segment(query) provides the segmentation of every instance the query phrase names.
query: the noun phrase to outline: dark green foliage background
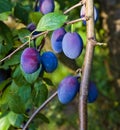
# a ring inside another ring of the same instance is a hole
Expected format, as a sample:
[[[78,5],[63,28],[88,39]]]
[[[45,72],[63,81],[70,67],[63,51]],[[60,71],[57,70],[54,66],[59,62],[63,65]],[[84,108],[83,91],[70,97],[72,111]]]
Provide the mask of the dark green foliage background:
[[[21,71],[20,66],[20,57],[22,52],[24,48],[20,50],[11,57],[0,64],[0,68],[11,69],[11,76],[6,80],[0,84],[0,130],[12,130],[19,129],[21,125],[27,121],[29,117],[35,109],[39,106],[56,90],[59,83],[65,76],[75,73],[75,69],[81,67],[83,63],[84,59],[86,43],[86,27],[80,22],[74,24],[74,31],[76,31],[82,36],[84,43],[84,49],[82,55],[73,62],[73,61],[66,59],[64,55],[61,56],[57,55],[59,60],[59,65],[56,71],[51,74],[44,73],[43,76],[38,77],[42,67],[36,72],[34,74],[28,75]],[[95,51],[92,71],[91,76],[91,80],[95,81],[97,85],[99,92],[99,96],[96,102],[92,104],[88,104],[88,126],[89,130],[109,130],[113,129],[117,130],[118,126],[120,126],[119,117],[120,119],[120,109],[119,105],[120,103],[117,99],[117,95],[115,94],[115,90],[113,85],[113,78],[109,74],[107,70],[106,63],[109,64],[109,51],[107,47],[96,47]],[[30,22],[34,22],[37,25],[42,16],[39,12],[34,12],[34,0],[0,0],[0,59],[5,57],[28,40],[24,37],[29,35],[31,33],[25,28]],[[48,104],[48,105],[42,112],[38,114],[34,120],[30,125],[30,130],[69,130],[67,129],[74,130],[78,129],[78,95],[74,101],[67,105],[61,105],[56,97],[52,102]],[[63,1],[59,0],[55,0],[55,11],[60,12],[64,11],[78,2],[78,0],[65,0]],[[100,18],[95,26],[97,40],[107,42],[104,36],[105,32],[102,27]],[[76,8],[69,13],[68,16],[69,21],[74,19],[79,18],[79,12],[80,8]],[[51,31],[48,35],[45,46],[42,51],[51,50],[50,41]],[[58,22],[57,27],[62,26],[67,17],[61,16],[62,22],[56,21]],[[39,47],[42,37],[36,39],[36,43]],[[65,27],[67,31],[70,31],[70,25]],[[95,4],[100,10],[99,3],[96,2]],[[6,22],[8,18],[12,18],[12,21]],[[53,30],[56,29],[50,26],[49,30]],[[16,18],[16,24],[14,27],[14,18]],[[43,31],[49,28],[47,26],[45,29],[41,29]],[[40,28],[38,24],[38,30]],[[71,68],[71,66],[74,62],[74,64]],[[61,60],[61,58],[66,60]]]

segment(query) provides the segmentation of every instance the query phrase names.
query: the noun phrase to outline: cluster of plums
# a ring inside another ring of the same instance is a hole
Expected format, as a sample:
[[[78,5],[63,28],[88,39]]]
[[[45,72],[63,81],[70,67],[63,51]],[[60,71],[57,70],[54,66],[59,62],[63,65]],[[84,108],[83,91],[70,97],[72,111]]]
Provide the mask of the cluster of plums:
[[[80,84],[77,78],[78,77],[72,76],[68,76],[64,78],[60,83],[58,87],[58,97],[59,101],[63,104],[67,104],[73,100],[79,91]],[[92,103],[97,99],[98,95],[98,91],[94,82],[89,82],[88,91],[88,103]]]
[[[63,52],[68,58],[72,59],[76,59],[81,54],[83,47],[83,41],[81,37],[78,33],[74,32],[70,33],[72,32],[66,32],[64,28],[60,28],[56,30],[52,33],[51,40],[52,49],[57,53],[59,53],[63,51]]]
[[[56,56],[53,52],[49,51],[45,52],[41,55],[40,54],[35,48],[26,48],[23,52],[21,56],[21,62],[20,60],[21,67],[24,72],[28,74],[31,74],[35,72],[39,69],[40,65],[42,65],[43,70],[44,70],[49,73],[53,72],[57,67],[58,65],[58,60]]]
[[[66,32],[66,30],[62,27],[53,31],[51,38],[51,46],[53,50],[55,53],[59,53],[63,52],[67,57],[71,59],[75,59],[81,55],[83,48],[83,41],[80,35],[76,32]],[[38,70],[41,64],[42,64],[44,70],[49,73],[53,72],[57,67],[58,63],[58,61],[56,55],[52,52],[44,52],[41,56],[40,53],[34,48],[26,48],[23,52],[21,56],[21,65],[24,72],[29,74],[33,73]],[[67,76],[61,81],[58,87],[58,97],[59,101],[63,104],[67,104],[67,103],[71,102],[79,91],[80,84],[77,77],[73,76]],[[53,12],[55,7],[54,0],[39,0],[39,4],[37,5],[35,10],[38,11],[39,11],[43,14],[47,14],[48,13]],[[88,103],[90,103],[94,102],[97,98],[98,94],[98,91],[94,82],[90,82],[88,88]],[[86,16],[85,7],[85,5],[84,4],[81,8],[80,13],[80,17],[82,18]],[[95,6],[94,8],[94,20],[95,24],[98,18],[98,12]],[[28,25],[28,29],[32,32],[37,27],[33,24]],[[83,19],[83,24],[86,25],[86,21],[84,20]]]

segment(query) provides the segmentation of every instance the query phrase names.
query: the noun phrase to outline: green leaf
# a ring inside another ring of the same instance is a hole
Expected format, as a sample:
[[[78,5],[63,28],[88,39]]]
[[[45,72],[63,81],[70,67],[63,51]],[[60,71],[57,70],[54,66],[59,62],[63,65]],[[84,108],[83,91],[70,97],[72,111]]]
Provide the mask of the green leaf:
[[[22,43],[24,43],[28,41],[28,38],[25,37],[30,35],[30,31],[29,33],[28,29],[24,28],[22,28],[18,30],[18,36],[20,39]]]
[[[24,102],[25,105],[31,97],[31,87],[28,85],[23,84],[25,85],[23,86],[21,86],[18,91],[18,94],[23,102]]]
[[[44,36],[43,35],[37,38],[36,39],[36,46],[40,46],[42,39],[43,41]]]
[[[30,10],[29,6],[23,6],[22,4],[18,3],[17,3],[14,9],[14,13],[15,17],[19,18],[23,23],[27,24],[28,22],[29,14]]]
[[[34,100],[36,105],[39,106],[47,99],[48,95],[48,90],[45,84],[44,84],[40,81],[39,81],[35,83],[34,87],[35,91],[35,95]]]
[[[43,15],[39,12],[31,12],[29,18],[30,16],[30,18],[32,22],[33,23],[37,25],[40,19]]]
[[[6,20],[8,19],[8,16],[10,16],[11,12],[9,11],[7,12],[0,13],[0,20],[3,20],[1,21]]]
[[[14,72],[12,76],[14,79],[15,83],[19,86],[21,86],[26,83],[26,80],[24,78],[19,65],[18,65]]]
[[[19,114],[17,114],[11,111],[10,113],[9,111],[9,114],[7,116],[10,123],[12,125],[16,127],[20,127],[20,126],[22,123],[24,119],[23,115]]]
[[[0,119],[0,129],[3,130],[8,130],[9,126],[10,128],[10,123],[8,119],[7,115],[1,118]]]
[[[61,27],[65,22],[67,18],[68,17],[62,14],[57,12],[52,12],[54,13],[49,13],[43,16],[40,20],[37,26],[37,29],[35,30],[40,31],[49,31],[54,30]]]
[[[12,34],[8,26],[1,21],[0,22],[0,34],[3,39],[8,43],[6,44],[10,43],[8,44],[13,44]]]
[[[42,113],[38,113],[37,117],[38,117],[44,121],[44,122],[49,123],[49,119],[43,114]]]
[[[15,53],[10,59],[6,60],[4,66],[7,66],[19,64],[20,62],[21,53],[23,52],[19,51]]]
[[[24,78],[25,76],[26,81],[31,84],[35,82],[39,76],[40,73],[42,68],[42,65],[40,65],[40,68],[35,72],[31,74],[26,74],[22,69],[23,68],[21,68]]]
[[[10,51],[13,45],[13,37],[11,32],[9,28],[1,21],[0,22],[0,54],[5,55]]]
[[[6,87],[6,85],[10,83],[11,81],[10,77],[9,79],[6,80],[1,83],[0,84],[0,91]]]
[[[8,0],[0,0],[0,13],[8,11],[11,11],[12,9],[12,5],[10,1]]]
[[[43,78],[43,82],[44,80],[46,84],[50,86],[54,86],[54,85],[50,79],[48,78]]]
[[[25,112],[25,108],[24,103],[21,99],[20,96],[16,95],[18,94],[11,94],[13,93],[9,94],[8,107],[9,105],[10,110],[16,113],[20,114]]]

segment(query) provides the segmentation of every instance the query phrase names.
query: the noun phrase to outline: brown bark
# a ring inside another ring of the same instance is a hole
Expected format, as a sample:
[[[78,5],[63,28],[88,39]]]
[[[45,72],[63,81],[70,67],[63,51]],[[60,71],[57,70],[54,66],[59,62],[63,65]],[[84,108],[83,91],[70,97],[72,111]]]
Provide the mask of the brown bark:
[[[110,55],[109,53],[110,57],[110,69],[113,76],[118,83],[119,88],[120,86],[120,1],[118,0],[100,0],[100,3],[102,12],[101,15],[102,13],[103,23],[103,28],[105,29],[106,33],[106,37],[109,39],[107,39]]]

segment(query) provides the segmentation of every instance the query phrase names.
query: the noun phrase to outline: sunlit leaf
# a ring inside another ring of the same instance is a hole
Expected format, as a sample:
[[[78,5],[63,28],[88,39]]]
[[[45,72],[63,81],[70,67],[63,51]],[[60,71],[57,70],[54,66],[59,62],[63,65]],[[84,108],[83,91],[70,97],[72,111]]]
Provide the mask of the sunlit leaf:
[[[35,82],[39,76],[40,73],[42,68],[42,65],[40,65],[40,68],[35,72],[31,74],[28,74],[23,71],[21,67],[21,70],[23,74],[23,75],[28,83],[32,83],[31,84]]]
[[[48,30],[46,31],[54,30],[61,27],[65,22],[67,18],[68,17],[62,14],[57,12],[52,12],[54,13],[49,13],[43,16],[40,20],[37,26],[37,29],[35,30],[40,31],[45,31]]]
[[[10,123],[7,116],[3,116],[5,117],[0,118],[0,129],[3,130],[8,130],[9,126],[10,128]]]
[[[11,111],[11,113],[10,111],[8,115],[7,116],[9,121],[11,125],[16,127],[20,127],[24,119],[23,115],[19,114],[17,114]]]

